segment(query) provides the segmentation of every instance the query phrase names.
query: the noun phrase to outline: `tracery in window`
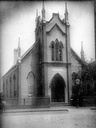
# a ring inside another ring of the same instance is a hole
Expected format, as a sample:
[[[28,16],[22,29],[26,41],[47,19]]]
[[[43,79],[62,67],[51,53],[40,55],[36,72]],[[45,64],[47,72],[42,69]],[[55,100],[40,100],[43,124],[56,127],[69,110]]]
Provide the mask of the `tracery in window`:
[[[52,61],[54,61],[54,42],[52,42]]]
[[[63,60],[62,57],[62,51],[63,45],[61,41],[59,42],[57,38],[56,40],[51,42],[51,60],[54,61],[62,61]]]
[[[55,52],[56,56],[56,61],[59,61],[59,43],[57,39],[56,38],[55,45],[55,50],[56,54]]]
[[[60,40],[59,47],[59,58],[61,62],[62,60],[62,51],[63,45],[61,41]]]
[[[35,77],[34,73],[31,71],[30,71],[27,76],[28,88],[28,95],[29,97],[34,96],[34,89]]]

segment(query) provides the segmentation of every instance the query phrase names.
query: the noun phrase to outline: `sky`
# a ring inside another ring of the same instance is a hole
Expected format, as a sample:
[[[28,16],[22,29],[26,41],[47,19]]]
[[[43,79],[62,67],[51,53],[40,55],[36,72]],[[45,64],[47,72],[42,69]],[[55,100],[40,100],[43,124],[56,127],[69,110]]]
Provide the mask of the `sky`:
[[[32,2],[24,1],[15,2],[9,1],[11,2],[6,2],[2,1],[1,3],[0,1],[0,35],[1,55],[1,73],[2,77],[13,65],[14,59],[14,48],[17,48],[18,44],[18,39],[20,36],[21,55],[25,53],[24,52],[34,44],[35,40],[35,30],[36,24],[35,26],[36,13],[36,9],[38,9],[38,14],[41,15],[42,4],[42,0],[41,2],[31,1]],[[82,2],[74,2],[68,1],[67,4],[69,16],[70,30],[70,44],[71,46],[78,55],[80,56],[81,47],[81,43],[83,40],[83,47],[86,59],[89,60],[92,58],[94,61],[95,57],[95,48],[94,41],[95,43],[94,34],[95,36],[94,29],[94,3],[90,1]],[[51,19],[52,15],[52,13],[59,13],[61,19],[65,18],[64,17],[65,7],[65,2],[63,1],[47,1],[46,3],[45,1],[46,19],[48,21]]]

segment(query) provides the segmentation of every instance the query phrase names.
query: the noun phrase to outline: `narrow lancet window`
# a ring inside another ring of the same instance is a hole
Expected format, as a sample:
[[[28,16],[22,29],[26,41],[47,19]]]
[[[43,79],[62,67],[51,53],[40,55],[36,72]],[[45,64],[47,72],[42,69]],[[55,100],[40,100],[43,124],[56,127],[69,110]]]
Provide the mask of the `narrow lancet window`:
[[[63,55],[62,57],[63,52],[62,51],[63,45],[61,41],[59,42],[57,38],[54,43],[54,41],[51,42],[51,60],[54,61],[59,61],[57,62],[64,60],[62,59]]]

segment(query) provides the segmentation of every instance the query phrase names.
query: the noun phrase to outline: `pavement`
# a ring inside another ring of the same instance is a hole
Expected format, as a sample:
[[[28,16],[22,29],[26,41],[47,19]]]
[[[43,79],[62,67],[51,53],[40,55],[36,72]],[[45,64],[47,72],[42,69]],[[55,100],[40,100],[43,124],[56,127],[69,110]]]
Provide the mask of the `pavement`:
[[[42,112],[55,111],[68,111],[68,109],[63,107],[51,107],[49,108],[28,108],[20,109],[22,108],[18,109],[7,109],[3,112],[9,113],[13,113],[24,112]]]
[[[72,106],[58,106],[60,107],[56,107],[44,108],[26,108],[20,109],[22,108],[16,109],[7,109],[3,112],[6,113],[14,113],[27,112],[47,112],[50,111],[48,112],[53,111],[67,111],[67,112],[71,109],[87,109],[96,110],[96,107],[79,107],[79,108]]]

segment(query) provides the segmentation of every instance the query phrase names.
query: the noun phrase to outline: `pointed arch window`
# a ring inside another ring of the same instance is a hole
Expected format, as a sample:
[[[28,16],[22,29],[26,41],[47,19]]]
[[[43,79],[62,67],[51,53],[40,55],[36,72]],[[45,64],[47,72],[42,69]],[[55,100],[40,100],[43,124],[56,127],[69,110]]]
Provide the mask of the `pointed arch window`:
[[[34,86],[35,82],[35,74],[31,71],[30,71],[27,76],[28,88],[28,96],[30,97],[34,96],[34,88],[35,84]]]
[[[59,42],[57,38],[54,43],[54,41],[51,42],[51,60],[54,61],[62,61],[63,60],[62,57],[63,57],[62,54],[63,52],[62,51],[63,45],[61,41]]]
[[[52,51],[52,61],[54,61],[54,43],[53,41],[51,45]]]
[[[59,47],[59,60],[62,61],[62,51],[63,45],[61,41],[60,40]]]
[[[56,38],[55,45],[55,53],[56,57],[55,60],[58,61],[59,61],[59,43],[57,39]]]
[[[13,77],[14,89],[14,96],[15,98],[17,94],[16,89],[16,77],[15,73]]]
[[[8,97],[8,80],[6,80],[6,97]]]

